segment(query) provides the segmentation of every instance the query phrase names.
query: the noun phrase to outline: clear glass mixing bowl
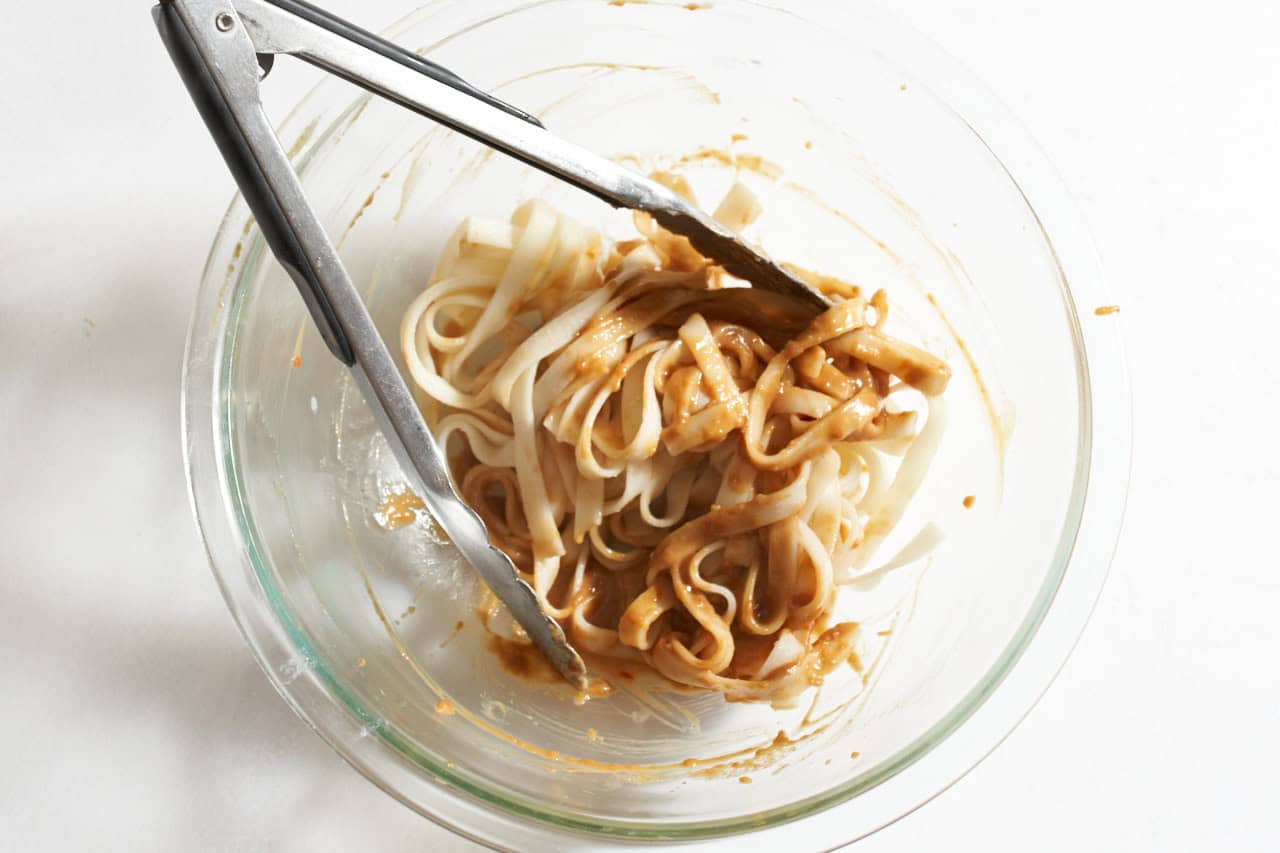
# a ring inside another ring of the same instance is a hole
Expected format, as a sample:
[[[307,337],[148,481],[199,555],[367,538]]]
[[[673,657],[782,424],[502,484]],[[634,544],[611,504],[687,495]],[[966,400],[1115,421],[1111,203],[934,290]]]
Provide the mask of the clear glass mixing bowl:
[[[475,613],[478,590],[466,567],[420,512],[401,527],[386,502],[405,487],[357,393],[314,333],[293,286],[270,257],[242,200],[234,201],[213,247],[192,325],[184,380],[187,446],[194,503],[223,593],[263,667],[292,706],[353,765],[402,802],[472,838],[507,848],[603,849],[649,839],[711,845],[740,832],[814,850],[857,839],[907,812],[955,781],[1017,724],[1061,665],[1096,599],[1119,527],[1128,467],[1128,401],[1115,316],[1093,315],[1105,301],[1091,248],[1051,170],[1017,125],[961,68],[868,3],[718,1],[710,3],[462,0],[429,4],[389,34],[543,119],[556,132],[643,169],[682,168],[712,203],[736,175],[759,193],[766,210],[753,235],[775,256],[889,292],[895,319],[953,363],[944,444],[902,529],[934,521],[947,535],[924,573],[904,573],[865,648],[866,677],[834,686],[817,704],[788,710],[626,690],[578,707],[565,689],[505,673]],[[309,193],[388,340],[396,340],[400,314],[422,286],[444,237],[469,213],[504,217],[523,199],[540,196],[613,236],[626,234],[626,215],[397,107],[331,79],[318,86],[280,127]]]

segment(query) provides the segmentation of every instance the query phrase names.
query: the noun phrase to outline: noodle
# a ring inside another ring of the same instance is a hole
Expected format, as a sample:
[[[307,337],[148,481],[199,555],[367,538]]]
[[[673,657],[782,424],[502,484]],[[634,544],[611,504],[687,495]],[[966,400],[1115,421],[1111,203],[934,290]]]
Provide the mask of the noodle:
[[[689,246],[642,214],[635,215],[641,238],[606,247],[597,234],[537,201],[520,206],[509,223],[469,218],[446,245],[429,283],[404,316],[400,338],[410,375],[431,402],[429,419],[462,494],[577,648],[600,658],[645,664],[670,681],[744,700],[780,700],[814,685],[852,654],[856,624],[830,624],[838,584],[870,583],[885,567],[867,569],[869,556],[897,522],[931,460],[944,422],[940,398],[951,372],[941,359],[882,331],[890,307],[882,290],[866,301],[849,285],[817,277],[834,305],[817,318],[785,296],[734,285]],[[759,203],[745,187],[736,184],[716,211],[725,224],[740,230],[760,215]],[[903,554],[930,549],[937,533],[929,527]]]

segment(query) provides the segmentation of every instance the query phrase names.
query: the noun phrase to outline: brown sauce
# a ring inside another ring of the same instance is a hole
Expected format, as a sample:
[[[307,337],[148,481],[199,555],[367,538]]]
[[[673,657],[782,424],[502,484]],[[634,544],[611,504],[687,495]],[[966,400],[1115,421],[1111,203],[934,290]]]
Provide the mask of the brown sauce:
[[[487,644],[488,648],[496,657],[505,672],[520,679],[537,683],[552,684],[563,684],[563,679],[535,646],[518,642],[496,635],[490,635]]]
[[[375,514],[375,519],[385,530],[395,530],[413,523],[417,517],[417,512],[425,509],[425,505],[421,498],[409,489],[402,492],[390,494]]]

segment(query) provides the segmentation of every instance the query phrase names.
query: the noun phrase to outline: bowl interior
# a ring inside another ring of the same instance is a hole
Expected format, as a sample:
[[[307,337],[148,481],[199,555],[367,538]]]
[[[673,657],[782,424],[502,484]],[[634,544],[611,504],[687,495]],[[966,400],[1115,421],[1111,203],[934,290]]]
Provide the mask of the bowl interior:
[[[932,522],[946,537],[927,564],[892,574],[848,605],[863,625],[862,673],[849,672],[794,709],[780,710],[634,688],[580,706],[556,684],[509,674],[480,621],[478,584],[425,514],[392,511],[407,487],[358,394],[315,334],[292,284],[269,256],[248,216],[229,218],[225,232],[237,241],[226,268],[212,270],[205,284],[225,306],[213,328],[192,331],[219,340],[216,411],[227,504],[257,580],[297,649],[298,663],[424,775],[518,815],[615,835],[673,838],[735,831],[795,817],[862,792],[930,749],[995,688],[1044,613],[1060,580],[1083,497],[1089,421],[1075,315],[1052,246],[1012,176],[965,120],[908,68],[899,67],[871,18],[865,27],[832,26],[817,4],[796,4],[787,11],[747,2],[622,4],[565,0],[558,2],[437,4],[405,22],[396,38],[543,119],[556,132],[641,170],[680,169],[709,206],[737,178],[756,190],[766,212],[750,234],[778,258],[888,292],[897,330],[947,358],[956,376],[946,396],[946,432],[934,463],[885,555]],[[397,341],[400,315],[424,285],[444,237],[468,214],[506,217],[521,200],[541,197],[615,238],[629,237],[629,216],[393,105],[331,80],[321,84],[289,121],[287,135],[308,193],[389,343]]]

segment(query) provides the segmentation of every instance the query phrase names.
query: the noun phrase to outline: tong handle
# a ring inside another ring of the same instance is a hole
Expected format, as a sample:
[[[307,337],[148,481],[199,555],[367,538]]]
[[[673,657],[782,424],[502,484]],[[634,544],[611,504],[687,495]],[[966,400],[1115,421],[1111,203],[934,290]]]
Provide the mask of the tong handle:
[[[185,21],[178,6],[167,1],[153,7],[153,18],[163,41],[202,118],[228,166],[274,256],[294,280],[326,345],[347,367],[356,364],[352,348],[339,323],[335,307],[321,283],[320,257],[305,248],[296,205],[289,214],[279,183],[282,176],[294,174],[261,106],[258,88],[256,53],[246,34],[233,32],[235,20],[222,17],[230,12],[195,15]],[[202,26],[211,29],[210,37],[242,40],[241,51],[247,44],[249,62],[218,62],[226,92],[209,71],[213,58],[204,56],[191,29]]]

